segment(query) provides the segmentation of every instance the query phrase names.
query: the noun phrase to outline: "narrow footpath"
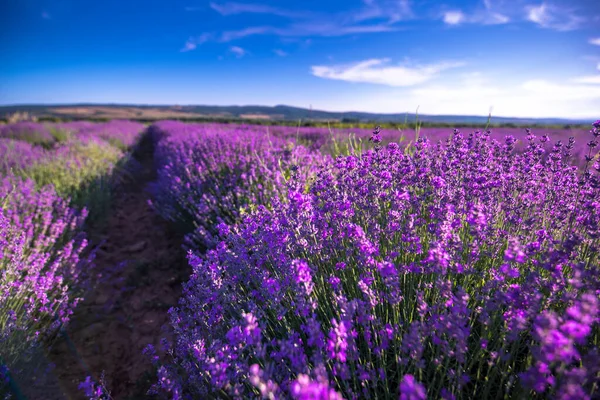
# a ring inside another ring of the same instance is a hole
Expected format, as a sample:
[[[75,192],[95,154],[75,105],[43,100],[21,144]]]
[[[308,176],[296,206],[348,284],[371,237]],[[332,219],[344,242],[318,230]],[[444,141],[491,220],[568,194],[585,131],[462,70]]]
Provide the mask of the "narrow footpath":
[[[104,371],[106,383],[114,399],[142,399],[155,378],[153,369],[148,359],[141,353],[147,344],[152,344],[159,349],[161,337],[169,338],[168,323],[168,309],[176,305],[181,293],[181,285],[189,276],[189,271],[181,245],[183,239],[171,228],[170,224],[157,215],[148,204],[147,184],[156,179],[156,171],[153,162],[153,146],[147,134],[133,154],[142,167],[135,175],[116,195],[106,224],[96,232],[88,232],[93,246],[100,244],[95,261],[96,270],[105,274],[101,281],[77,308],[66,331],[69,339],[59,338],[51,351],[50,361],[56,365],[53,374],[58,380],[61,392],[68,399],[81,399],[85,398],[78,386],[90,371],[97,380]]]

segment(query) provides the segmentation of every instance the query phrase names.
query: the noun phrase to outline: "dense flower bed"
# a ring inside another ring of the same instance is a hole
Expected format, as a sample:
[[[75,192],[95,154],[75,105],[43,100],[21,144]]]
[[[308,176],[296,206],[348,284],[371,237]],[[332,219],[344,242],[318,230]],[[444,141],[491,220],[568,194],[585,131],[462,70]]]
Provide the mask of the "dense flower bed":
[[[40,145],[50,147],[55,140],[48,127],[42,124],[33,122],[16,122],[18,123],[8,124],[0,127],[0,138],[20,140],[36,145]]]
[[[115,166],[126,161],[123,149],[131,147],[143,129],[143,125],[125,121],[103,124],[78,123],[68,124],[14,124],[3,127],[2,135],[13,139],[0,138],[0,299],[0,398],[10,383],[8,370],[18,363],[26,362],[29,351],[53,337],[59,327],[67,323],[93,275],[91,267],[94,253],[88,249],[84,227],[105,213],[115,179]],[[120,138],[119,148],[110,143]],[[30,140],[42,136],[46,141]]]
[[[113,120],[105,123],[92,124],[86,127],[81,127],[78,131],[78,136],[86,136],[97,137],[105,140],[121,150],[125,150],[130,148],[136,143],[140,135],[146,127],[142,124],[137,122],[126,120]]]
[[[94,124],[81,122],[58,124],[29,123],[28,127],[38,129],[42,132],[51,132],[55,140],[51,145],[37,146],[22,140],[0,139],[0,173],[4,174],[10,172],[35,181],[38,187],[52,184],[59,195],[71,198],[73,205],[77,207],[88,207],[93,221],[106,209],[112,186],[121,176],[114,176],[115,166],[124,164],[127,159],[125,151],[133,146],[143,131],[144,125],[129,121],[112,121],[104,124]]]
[[[292,178],[304,186],[312,176],[314,167],[323,163],[327,158],[317,153],[308,151],[305,147],[295,145],[293,141],[268,136],[255,127],[239,127],[232,129],[222,125],[194,125],[167,121],[153,125],[150,129],[156,143],[155,159],[158,171],[158,180],[153,189],[154,196],[153,205],[164,218],[181,223],[184,229],[189,232],[188,242],[192,247],[215,244],[213,237],[217,232],[216,226],[220,223],[233,224],[238,222],[243,215],[259,205],[270,207],[273,201],[285,195],[286,182]]]
[[[369,398],[436,399],[509,397],[582,399],[599,396],[599,367],[600,225],[600,163],[593,158],[598,146],[600,120],[589,135],[583,172],[569,164],[574,143],[549,142],[548,136],[537,138],[528,131],[524,150],[517,152],[513,135],[498,143],[485,131],[464,135],[457,130],[445,144],[421,137],[408,153],[394,143],[380,148],[381,135],[372,135],[377,150],[341,157],[320,168],[308,191],[304,181],[293,177],[284,185],[286,197],[272,196],[267,206],[259,204],[239,225],[219,218],[209,219],[220,236],[215,248],[206,254],[189,253],[193,272],[179,307],[170,311],[176,336],[171,362],[159,364],[157,391],[165,391],[175,398]],[[172,140],[163,142],[178,161],[162,164],[190,175],[174,174],[171,180],[182,179],[181,186],[169,188],[193,205],[200,197],[184,197],[206,185],[202,179],[194,182],[205,161]],[[218,133],[212,153],[201,153],[201,157],[233,157]],[[218,191],[210,204],[234,206]],[[244,162],[260,165],[261,156]],[[206,133],[198,146],[212,140]],[[212,154],[219,148],[225,155]]]
[[[12,139],[0,138],[0,174],[4,175],[12,170],[23,170],[39,162],[46,159],[47,152],[43,148],[24,141]]]
[[[59,326],[67,322],[80,298],[83,277],[87,274],[90,260],[81,256],[88,243],[81,229],[88,212],[84,209],[79,211],[69,207],[69,200],[61,198],[50,185],[36,190],[34,182],[9,175],[0,181],[0,199],[2,203],[0,215],[0,358],[8,365],[32,344],[55,333]]]

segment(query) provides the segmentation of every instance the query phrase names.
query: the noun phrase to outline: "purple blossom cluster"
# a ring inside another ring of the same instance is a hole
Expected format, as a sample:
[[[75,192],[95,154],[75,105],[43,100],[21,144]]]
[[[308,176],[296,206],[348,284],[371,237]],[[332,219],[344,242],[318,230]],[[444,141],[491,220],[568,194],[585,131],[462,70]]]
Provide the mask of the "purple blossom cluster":
[[[31,129],[37,129],[41,132],[51,131],[56,141],[50,146],[38,146],[22,140],[8,139],[0,139],[0,174],[12,173],[34,180],[40,187],[52,183],[60,195],[69,196],[80,206],[89,204],[93,199],[82,199],[81,197],[93,197],[98,193],[88,190],[99,181],[100,177],[109,177],[113,172],[114,166],[125,158],[124,151],[134,144],[144,127],[142,124],[126,121],[114,121],[103,124],[96,124],[79,122],[60,124],[29,124]],[[104,187],[100,191],[106,191]]]
[[[0,138],[20,140],[36,145],[51,146],[54,141],[54,138],[47,126],[40,123],[30,122],[18,122],[16,123],[0,126]]]
[[[142,124],[134,121],[124,120],[111,120],[111,121],[104,123],[91,124],[78,126],[78,136],[83,137],[95,137],[100,138],[123,150],[128,149],[135,145],[141,133],[145,130],[145,126]]]
[[[153,125],[149,130],[155,141],[155,161],[158,171],[158,179],[153,188],[153,204],[160,214],[167,219],[182,224],[187,232],[191,232],[186,241],[192,248],[214,245],[220,224],[231,225],[240,221],[241,217],[259,205],[270,206],[275,199],[285,197],[285,189],[290,181],[294,181],[301,185],[307,184],[316,165],[323,164],[327,158],[302,146],[295,145],[292,141],[270,136],[255,127],[241,126],[232,129],[218,124],[196,125],[165,121]]]
[[[12,170],[23,170],[37,163],[46,159],[48,152],[43,148],[24,141],[12,139],[0,138],[0,174],[5,174]]]
[[[89,400],[112,400],[110,393],[106,388],[104,374],[103,372],[99,383],[95,382],[91,376],[87,376],[85,380],[78,385],[78,388],[84,393],[85,397]]]
[[[70,208],[68,199],[61,198],[50,185],[37,191],[32,180],[23,180],[14,176],[6,176],[0,182],[0,198],[2,205],[0,212],[0,357],[10,367],[11,361],[32,345],[52,336],[61,325],[67,322],[80,298],[80,290],[89,273],[88,269],[93,255],[82,257],[88,242],[82,229],[87,213],[85,209],[80,211]]]
[[[93,137],[102,139],[123,150],[131,147],[135,144],[141,133],[145,130],[145,126],[141,123],[128,120],[113,120],[103,123],[94,123],[87,121],[76,121],[60,123],[20,122],[0,126],[0,138],[18,140],[28,142],[34,145],[40,145],[47,148],[56,146],[58,142],[65,141],[73,136],[86,137]]]
[[[115,123],[99,124],[81,123],[61,125],[17,124],[7,126],[3,131],[8,138],[0,138],[0,369],[6,371],[26,359],[32,350],[53,337],[59,328],[69,320],[92,276],[91,268],[94,252],[87,249],[86,235],[83,231],[84,222],[89,222],[88,208],[79,206],[101,203],[107,191],[106,183],[115,164],[123,159],[123,152],[109,143],[111,137],[123,137],[122,143],[131,145],[144,126],[140,124],[120,121]],[[8,372],[1,375],[0,394],[8,384]],[[30,140],[33,131],[38,132],[34,137],[47,137],[45,144]],[[71,132],[60,137],[55,129]],[[98,207],[91,207],[91,213],[98,212]]]
[[[600,120],[588,136],[583,170],[572,165],[574,140],[564,143],[526,131],[525,146],[517,152],[517,139],[509,134],[500,142],[484,131],[465,135],[456,129],[446,142],[434,142],[422,134],[407,153],[395,142],[375,150],[344,156],[310,169],[315,180],[284,180],[272,174],[274,162],[256,133],[220,130],[168,122],[154,127],[161,180],[167,196],[155,203],[159,211],[172,218],[191,218],[208,230],[215,245],[205,254],[191,250],[188,258],[193,271],[178,307],[169,311],[176,338],[170,352],[174,360],[160,364],[160,379],[153,390],[169,392],[173,398],[357,398],[446,399],[505,397],[523,398],[592,399],[600,395],[599,355],[600,237],[600,166],[597,155]],[[227,215],[243,206],[252,212]],[[251,188],[243,185],[256,181],[269,183]],[[381,131],[372,134],[380,143]]]

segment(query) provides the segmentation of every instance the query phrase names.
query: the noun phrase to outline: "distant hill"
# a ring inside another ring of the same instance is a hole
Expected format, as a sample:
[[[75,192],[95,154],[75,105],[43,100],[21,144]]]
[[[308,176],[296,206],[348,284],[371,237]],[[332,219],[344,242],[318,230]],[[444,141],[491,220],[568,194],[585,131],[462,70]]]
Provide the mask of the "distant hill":
[[[415,122],[415,113],[400,113],[394,114],[372,113],[352,111],[348,112],[333,112],[295,107],[283,105],[271,106],[248,105],[244,106],[225,106],[191,105],[182,106],[170,105],[81,104],[62,104],[60,105],[22,105],[0,106],[0,118],[5,118],[10,114],[19,111],[25,111],[41,119],[115,119],[119,118],[149,121],[162,119],[217,120],[238,120],[301,121],[361,122],[400,123],[406,121]],[[536,125],[563,125],[590,124],[594,120],[578,119],[546,118],[518,118],[492,117],[492,123],[497,124]],[[468,124],[485,124],[488,116],[430,115],[418,115],[420,121],[431,123]]]

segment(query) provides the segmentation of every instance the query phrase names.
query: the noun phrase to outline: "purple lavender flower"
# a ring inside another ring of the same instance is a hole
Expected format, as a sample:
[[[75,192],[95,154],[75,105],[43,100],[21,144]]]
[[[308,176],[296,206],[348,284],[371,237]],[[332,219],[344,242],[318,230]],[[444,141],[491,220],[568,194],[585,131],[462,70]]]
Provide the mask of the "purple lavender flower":
[[[426,399],[426,390],[423,385],[422,385],[416,381],[413,375],[408,374],[404,375],[400,384],[400,393],[399,400],[422,400]]]
[[[597,353],[599,280],[596,235],[600,214],[600,185],[595,184],[596,171],[579,171],[564,154],[565,145],[545,150],[530,130],[526,141],[514,131],[476,132],[466,135],[458,130],[444,143],[421,136],[409,152],[394,146],[342,156],[311,169],[312,179],[296,184],[285,172],[279,180],[267,178],[251,188],[244,186],[270,157],[254,127],[247,127],[248,138],[257,136],[255,157],[237,142],[237,132],[230,141],[204,127],[174,124],[159,131],[158,144],[164,161],[162,183],[170,200],[154,203],[161,212],[197,222],[206,215],[206,231],[196,231],[200,238],[217,228],[235,203],[243,210],[226,221],[227,226],[205,255],[190,242],[192,274],[178,308],[171,312],[175,334],[174,363],[168,371],[178,371],[183,393],[202,398],[219,393],[235,397],[252,397],[262,393],[288,396],[313,382],[351,398],[385,397],[392,393],[409,398],[425,398],[427,393],[445,398],[472,398],[500,392],[512,397],[530,389],[542,396],[596,396],[594,358]],[[215,142],[203,149],[201,141],[181,142],[183,133]],[[182,143],[193,143],[203,157],[189,153]],[[554,132],[546,132],[543,141],[557,143]],[[427,377],[427,390],[414,377]],[[246,193],[250,201],[231,202]],[[211,165],[202,159],[221,158]],[[282,161],[294,153],[281,152]],[[218,148],[228,155],[214,154]],[[229,158],[242,161],[230,165]]]
[[[343,400],[344,398],[326,383],[311,381],[307,375],[301,374],[292,385],[291,393],[294,398],[300,400]]]

